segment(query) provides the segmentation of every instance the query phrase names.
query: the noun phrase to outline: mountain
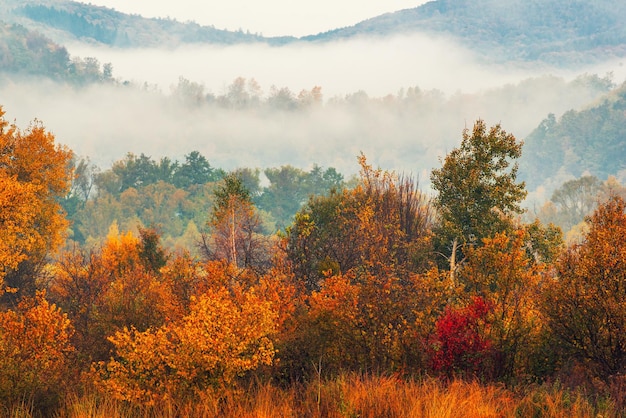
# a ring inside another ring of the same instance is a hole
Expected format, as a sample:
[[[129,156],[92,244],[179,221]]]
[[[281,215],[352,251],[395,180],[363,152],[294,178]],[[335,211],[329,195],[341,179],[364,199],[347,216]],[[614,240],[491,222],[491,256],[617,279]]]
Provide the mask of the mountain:
[[[358,36],[383,36],[414,32],[419,32],[452,38],[491,61],[541,61],[553,64],[587,63],[591,60],[626,56],[626,2],[600,0],[436,0],[418,7],[378,16],[355,25],[303,38],[310,41],[327,41]]]
[[[518,62],[539,61],[555,65],[587,64],[591,61],[626,56],[626,2],[598,0],[438,0],[429,2],[418,7],[374,17],[352,26],[300,38],[288,37],[265,37],[247,32],[222,30],[192,22],[183,23],[170,19],[150,19],[118,12],[109,8],[63,0],[0,0],[3,20],[21,24],[29,28],[37,29],[57,42],[62,43],[69,38],[121,47],[174,47],[182,44],[197,43],[230,44],[260,42],[277,45],[295,42],[327,42],[360,36],[388,36],[418,32],[452,39],[464,45],[490,62]]]
[[[284,37],[267,38],[246,32],[222,30],[209,26],[202,26],[194,22],[180,22],[170,19],[145,18],[141,16],[125,14],[110,8],[69,1],[55,0],[4,0],[3,20],[21,24],[39,31],[57,42],[62,43],[75,39],[118,47],[132,47],[136,48],[153,47],[174,47],[184,44],[196,43],[231,44],[262,42],[273,44],[283,44],[296,38]]]

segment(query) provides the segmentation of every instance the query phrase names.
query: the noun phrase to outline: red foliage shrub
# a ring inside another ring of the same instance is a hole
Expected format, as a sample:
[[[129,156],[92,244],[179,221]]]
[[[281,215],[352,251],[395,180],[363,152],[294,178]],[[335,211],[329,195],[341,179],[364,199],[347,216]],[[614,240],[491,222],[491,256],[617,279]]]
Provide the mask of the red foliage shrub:
[[[491,358],[492,344],[485,331],[488,325],[487,315],[493,310],[493,303],[482,297],[474,297],[468,306],[460,308],[448,308],[442,316],[438,319],[431,347],[430,359],[432,369],[436,372],[451,376],[457,374],[463,375],[484,374],[486,370],[486,362]]]

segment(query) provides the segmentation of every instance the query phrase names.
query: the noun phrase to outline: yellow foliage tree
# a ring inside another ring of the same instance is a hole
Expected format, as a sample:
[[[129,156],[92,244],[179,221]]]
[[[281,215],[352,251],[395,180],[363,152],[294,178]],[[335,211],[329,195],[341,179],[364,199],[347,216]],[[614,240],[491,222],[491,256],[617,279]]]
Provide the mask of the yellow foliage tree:
[[[0,230],[0,277],[4,277],[9,272],[16,269],[21,261],[25,260],[35,245],[33,235],[21,232],[34,229],[36,205],[32,204],[37,202],[35,195],[36,186],[20,183],[14,177],[9,177],[4,171],[0,171],[0,222],[2,226]]]

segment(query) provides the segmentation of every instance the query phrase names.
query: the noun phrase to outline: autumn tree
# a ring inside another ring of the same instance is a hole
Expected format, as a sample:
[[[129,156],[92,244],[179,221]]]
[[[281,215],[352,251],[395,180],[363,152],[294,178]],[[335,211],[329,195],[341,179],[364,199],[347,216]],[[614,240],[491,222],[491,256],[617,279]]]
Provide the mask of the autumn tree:
[[[106,340],[107,336],[125,327],[133,327],[141,331],[161,325],[168,319],[182,317],[189,303],[177,299],[176,285],[170,277],[164,276],[163,271],[172,271],[165,268],[169,260],[169,254],[162,248],[156,231],[142,229],[139,239],[130,233],[120,234],[114,227],[105,243],[99,250],[76,249],[63,255],[55,265],[49,287],[50,298],[65,310],[75,325],[76,331],[75,342],[83,360],[98,360],[109,356],[111,347]],[[183,270],[185,264],[181,262],[177,264],[181,269],[179,277],[188,277]]]
[[[79,353],[78,364],[89,364],[92,358],[99,358],[108,356],[108,347],[103,346],[104,339],[107,332],[106,327],[99,319],[102,303],[102,299],[111,280],[110,276],[107,272],[99,253],[75,247],[71,251],[65,252],[54,265],[54,268],[48,291],[50,299],[56,303],[68,316],[74,327],[73,343]]]
[[[190,313],[181,320],[142,332],[132,328],[121,329],[109,338],[115,347],[115,355],[109,362],[101,362],[98,367],[98,384],[115,398],[141,404],[154,404],[167,399],[179,399],[200,398],[213,395],[213,391],[236,385],[239,378],[263,365],[272,365],[275,351],[271,338],[276,328],[276,313],[269,301],[265,300],[253,289],[244,290],[240,288],[234,290],[221,286],[215,286],[193,300]]]
[[[430,250],[431,222],[432,211],[427,198],[418,190],[416,179],[372,168],[362,155],[359,159],[361,166],[361,179],[354,189],[336,190],[325,196],[312,197],[297,215],[294,223],[287,231],[287,254],[297,277],[304,281],[310,290],[318,289],[320,282],[327,273],[346,273],[351,269],[359,267],[367,268],[373,273],[387,267],[396,272],[399,277],[405,277],[407,273],[428,270],[429,263],[425,256]]]
[[[290,355],[300,356],[306,366],[322,361],[328,371],[353,370],[381,370],[418,369],[424,365],[425,338],[432,331],[434,320],[443,309],[453,289],[446,275],[442,275],[429,263],[431,210],[427,199],[418,190],[414,179],[371,167],[364,156],[360,156],[361,172],[359,182],[355,187],[312,198],[296,217],[296,222],[286,231],[286,255],[295,278],[306,287],[308,312],[299,326],[301,351],[291,349]]]
[[[530,240],[525,229],[518,229],[509,233],[503,232],[488,238],[483,238],[482,246],[471,246],[466,249],[466,261],[458,268],[458,282],[464,289],[460,299],[479,297],[492,306],[490,313],[485,319],[489,324],[489,332],[485,334],[491,343],[495,353],[493,369],[489,374],[497,378],[509,379],[518,374],[529,374],[530,363],[542,334],[543,327],[539,311],[538,301],[547,265],[527,251],[527,244]]]
[[[621,197],[613,197],[606,202],[600,205],[588,220],[590,229],[581,244],[572,245],[557,263],[557,276],[545,293],[543,308],[551,331],[565,349],[563,354],[581,362],[590,364],[592,371],[603,378],[626,371],[626,286],[626,248],[623,243],[626,232],[626,204]]]
[[[68,192],[71,176],[69,166],[72,155],[70,151],[54,143],[54,136],[46,131],[41,123],[36,121],[24,132],[4,120],[4,112],[0,106],[0,223],[2,227],[0,234],[0,274],[4,280],[4,286],[17,289],[18,295],[34,295],[37,286],[36,279],[47,255],[61,245],[68,225],[59,202]]]
[[[431,343],[430,354],[430,365],[435,372],[442,373],[449,377],[460,375],[467,377],[487,375],[492,367],[490,363],[492,359],[492,342],[489,337],[489,321],[488,317],[493,308],[493,302],[476,295],[467,306],[459,307],[448,307],[442,316],[437,320],[436,327]]]
[[[521,156],[522,146],[513,135],[504,131],[499,124],[487,130],[485,122],[479,119],[474,125],[473,130],[464,129],[460,147],[452,150],[445,158],[441,168],[433,170],[431,174],[432,187],[438,192],[434,200],[439,219],[439,224],[436,234],[440,253],[456,257],[461,253],[454,250],[466,244],[480,244],[483,238],[492,236],[496,233],[510,230],[512,226],[512,216],[523,212],[520,204],[526,195],[524,182],[516,183],[518,166],[514,161]]]
[[[203,234],[201,249],[207,259],[222,259],[235,266],[262,270],[268,268],[269,256],[269,241],[262,233],[262,223],[259,215],[251,199],[249,191],[245,188],[240,178],[235,174],[230,174],[225,177],[222,182],[214,191],[215,202],[208,221],[209,234]]]
[[[446,275],[440,273],[436,268],[424,273],[410,275],[402,279],[390,272],[373,275],[354,269],[345,274],[329,276],[323,282],[319,291],[312,292],[308,299],[309,310],[299,327],[302,363],[307,368],[314,363],[322,362],[327,373],[337,373],[348,370],[373,370],[381,372],[420,371],[426,367],[428,338],[434,330],[436,320],[442,313],[448,301],[457,290],[451,287]]]

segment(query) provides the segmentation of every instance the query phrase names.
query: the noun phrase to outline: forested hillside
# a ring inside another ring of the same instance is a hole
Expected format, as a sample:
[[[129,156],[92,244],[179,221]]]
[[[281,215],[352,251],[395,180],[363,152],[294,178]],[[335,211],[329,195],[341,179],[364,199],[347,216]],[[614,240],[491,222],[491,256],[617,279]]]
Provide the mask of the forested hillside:
[[[66,82],[78,85],[86,85],[94,83],[113,82],[111,63],[102,65],[95,57],[71,57],[66,48],[57,44],[38,32],[29,30],[19,24],[8,24],[0,22],[0,75],[19,78],[32,77],[44,77],[55,81]]]
[[[585,174],[592,175],[604,180],[610,175],[623,177],[626,173],[626,85],[621,85],[600,99],[592,103],[587,107],[578,111],[570,110],[557,119],[552,113],[525,139],[525,148],[526,158],[522,158],[521,169],[523,176],[530,189],[542,184],[542,177],[547,178],[558,177],[565,180],[569,176],[577,178]],[[541,176],[532,176],[531,173],[541,173]]]
[[[131,47],[136,48],[155,47],[166,48],[188,44],[209,43],[227,45],[241,43],[264,42],[275,44],[281,44],[295,39],[288,37],[265,38],[260,35],[242,31],[230,31],[208,26],[202,26],[194,22],[179,22],[173,19],[153,19],[121,13],[109,8],[69,1],[23,2],[8,0],[7,14],[2,20],[15,21],[43,32],[59,42],[79,40],[104,44],[117,47]]]
[[[523,61],[538,61],[559,65],[581,64],[621,56],[626,52],[626,30],[622,24],[626,17],[626,4],[604,0],[595,1],[541,0],[526,1],[520,0],[493,1],[435,0],[414,8],[378,16],[349,27],[303,37],[299,39],[289,36],[269,38],[241,31],[233,32],[200,25],[194,22],[179,22],[169,19],[147,19],[140,16],[123,14],[107,8],[68,1],[22,2],[7,0],[5,20],[17,19],[26,26],[32,25],[60,42],[64,36],[120,47],[169,47],[198,43],[229,44],[261,42],[278,45],[301,41],[330,41],[359,36],[386,36],[418,32],[456,40],[485,59],[494,62]]]
[[[400,11],[373,18],[350,27],[335,30],[304,38],[311,40],[327,40],[364,35],[380,36],[419,31],[439,36],[450,36],[490,61],[502,62],[511,61],[541,61],[559,65],[577,64],[590,60],[601,60],[610,57],[622,57],[626,51],[626,30],[622,24],[626,17],[626,4],[607,0],[590,1],[552,0],[504,0],[500,1],[488,0],[471,1],[461,0],[435,0],[415,8]]]

